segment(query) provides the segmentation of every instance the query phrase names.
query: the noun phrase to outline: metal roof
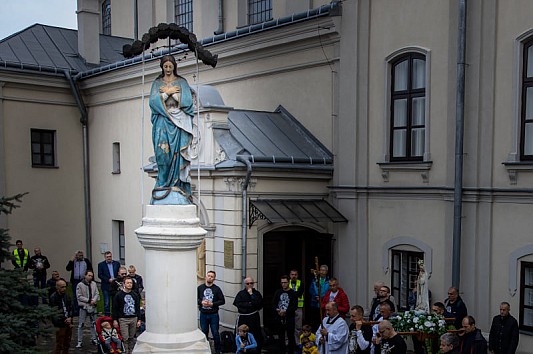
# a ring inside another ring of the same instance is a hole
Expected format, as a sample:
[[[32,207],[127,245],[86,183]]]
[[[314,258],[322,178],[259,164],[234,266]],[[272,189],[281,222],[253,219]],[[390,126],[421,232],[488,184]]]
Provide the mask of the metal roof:
[[[47,71],[61,71],[66,69],[75,73],[89,70],[99,66],[107,65],[125,59],[121,53],[123,44],[131,43],[132,39],[112,36],[100,35],[100,65],[89,64],[78,54],[78,31],[69,29],[39,24],[35,24],[27,28],[3,39],[0,43],[0,67],[9,67]]]
[[[291,223],[314,222],[331,222],[335,223],[344,222],[348,220],[337,210],[325,200],[305,199],[271,199],[269,200],[252,200],[249,202],[250,206],[249,215],[249,228],[257,219],[262,219],[266,220],[270,223],[283,222]]]
[[[281,106],[273,112],[242,110],[233,110],[229,112],[227,125],[213,126],[215,138],[226,154],[229,159],[217,165],[217,168],[232,167],[242,164],[237,161],[237,156],[244,156],[256,166],[269,167],[304,168],[333,170],[333,154],[309,132],[300,122]]]

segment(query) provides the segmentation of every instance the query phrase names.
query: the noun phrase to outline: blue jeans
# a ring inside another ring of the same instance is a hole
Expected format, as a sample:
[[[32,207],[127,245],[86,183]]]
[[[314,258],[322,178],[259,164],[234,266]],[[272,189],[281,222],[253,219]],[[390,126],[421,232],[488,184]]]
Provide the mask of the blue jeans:
[[[110,304],[111,298],[109,289],[106,289],[102,287],[102,289],[101,287],[104,303],[104,313],[106,316],[110,316]]]
[[[208,337],[209,332],[209,328],[211,328],[211,332],[214,340],[216,354],[221,352],[221,344],[219,332],[219,317],[218,313],[208,314],[200,313],[200,326],[203,333]]]

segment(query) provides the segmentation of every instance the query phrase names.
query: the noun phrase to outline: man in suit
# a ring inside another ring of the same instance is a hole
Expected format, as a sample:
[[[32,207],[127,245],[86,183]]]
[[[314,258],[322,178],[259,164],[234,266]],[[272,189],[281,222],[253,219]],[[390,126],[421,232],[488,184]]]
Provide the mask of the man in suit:
[[[111,284],[117,276],[120,267],[120,263],[112,259],[112,252],[108,251],[104,255],[105,260],[98,264],[98,276],[101,281],[101,285],[102,293],[104,301],[104,312],[106,316],[110,316],[110,304],[112,300],[110,297],[110,290]]]

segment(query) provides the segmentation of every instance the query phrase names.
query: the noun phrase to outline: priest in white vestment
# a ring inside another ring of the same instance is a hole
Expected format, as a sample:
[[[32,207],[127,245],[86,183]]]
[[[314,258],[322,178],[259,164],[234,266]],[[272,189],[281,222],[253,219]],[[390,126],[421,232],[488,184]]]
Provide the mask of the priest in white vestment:
[[[322,324],[319,328],[316,334],[316,341],[320,354],[348,354],[348,344],[349,328],[346,322],[339,314],[337,304],[334,302],[329,302],[326,307],[327,316],[322,320]]]

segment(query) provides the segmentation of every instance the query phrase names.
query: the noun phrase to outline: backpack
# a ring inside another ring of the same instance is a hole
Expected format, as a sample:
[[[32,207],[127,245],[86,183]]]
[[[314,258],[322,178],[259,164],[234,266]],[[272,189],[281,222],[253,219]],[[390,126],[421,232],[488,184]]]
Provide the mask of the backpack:
[[[221,351],[224,353],[235,353],[236,351],[235,335],[230,331],[224,331],[220,333],[221,345]]]

